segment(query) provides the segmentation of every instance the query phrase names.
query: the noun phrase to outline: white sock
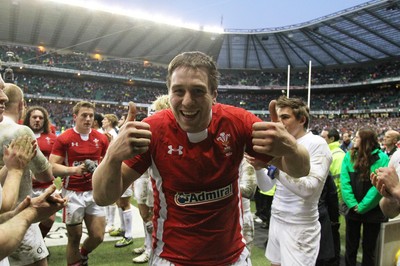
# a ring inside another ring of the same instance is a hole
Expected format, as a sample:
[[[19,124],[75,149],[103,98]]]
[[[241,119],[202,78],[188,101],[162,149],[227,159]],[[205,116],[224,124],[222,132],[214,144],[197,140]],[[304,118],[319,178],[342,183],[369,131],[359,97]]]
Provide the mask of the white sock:
[[[122,208],[118,208],[120,219],[120,225],[121,223],[120,227],[122,231],[125,231],[125,227],[123,215],[123,211]]]
[[[143,222],[144,227],[144,231],[145,235],[144,244],[146,252],[148,252],[149,255],[152,248],[152,232],[149,232],[145,222]]]
[[[106,206],[107,224],[107,226],[112,227],[110,226],[114,226],[115,216],[116,211],[116,207],[113,203],[113,205]]]
[[[132,209],[128,209],[123,212],[123,219],[125,227],[125,238],[132,238]]]

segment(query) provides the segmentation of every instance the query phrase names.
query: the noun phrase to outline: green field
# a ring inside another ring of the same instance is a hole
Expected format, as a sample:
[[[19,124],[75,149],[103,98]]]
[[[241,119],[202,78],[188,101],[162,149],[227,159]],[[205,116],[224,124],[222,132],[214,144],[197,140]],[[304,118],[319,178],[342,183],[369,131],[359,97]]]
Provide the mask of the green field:
[[[89,265],[98,266],[111,266],[134,265],[131,260],[135,255],[132,254],[131,251],[134,247],[140,247],[143,243],[143,238],[139,238],[135,240],[134,244],[127,247],[121,248],[115,248],[114,245],[115,242],[104,242],[94,251],[90,254],[89,259]],[[66,266],[65,251],[65,246],[58,246],[56,247],[49,247],[50,253],[48,264],[51,266]],[[253,266],[263,266],[270,265],[267,260],[264,256],[264,251],[257,247],[253,247],[252,252],[252,262]],[[148,265],[148,263],[143,264],[135,264],[138,265]]]

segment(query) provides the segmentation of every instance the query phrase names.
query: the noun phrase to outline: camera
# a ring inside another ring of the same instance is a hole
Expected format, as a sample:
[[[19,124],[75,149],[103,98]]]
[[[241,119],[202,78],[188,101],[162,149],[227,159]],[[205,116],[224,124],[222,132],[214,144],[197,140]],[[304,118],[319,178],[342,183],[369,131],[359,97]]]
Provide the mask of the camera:
[[[9,67],[7,68],[6,68],[3,74],[3,78],[6,83],[14,83],[14,75],[13,70]]]

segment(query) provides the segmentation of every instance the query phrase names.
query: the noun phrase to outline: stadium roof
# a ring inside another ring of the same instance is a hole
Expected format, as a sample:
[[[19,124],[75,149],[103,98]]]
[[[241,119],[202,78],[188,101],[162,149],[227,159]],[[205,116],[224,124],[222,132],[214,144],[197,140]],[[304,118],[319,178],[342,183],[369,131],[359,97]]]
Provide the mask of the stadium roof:
[[[285,27],[248,30],[225,29],[223,33],[213,33],[163,24],[103,11],[93,11],[85,8],[38,0],[3,0],[0,9],[0,42],[39,46],[60,50],[75,50],[86,53],[98,53],[106,56],[143,60],[166,65],[179,52],[198,50],[213,56],[221,69],[286,69],[289,64],[294,68],[306,68],[311,60],[313,67],[321,67],[364,63],[387,59],[399,60],[400,54],[400,0],[375,0],[323,17],[304,23]]]

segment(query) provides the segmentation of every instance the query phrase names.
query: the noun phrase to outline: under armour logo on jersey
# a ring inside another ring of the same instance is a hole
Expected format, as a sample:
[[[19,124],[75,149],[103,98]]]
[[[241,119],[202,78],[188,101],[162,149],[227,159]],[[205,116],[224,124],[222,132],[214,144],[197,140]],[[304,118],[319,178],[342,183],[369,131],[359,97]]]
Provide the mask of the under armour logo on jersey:
[[[168,149],[169,147],[168,154],[172,154],[174,152],[178,152],[179,155],[182,155],[183,153],[183,146],[181,146],[179,145],[177,149],[174,149],[171,144],[170,146],[169,144]]]
[[[77,146],[78,146],[78,142],[72,142],[71,145],[72,147]]]

